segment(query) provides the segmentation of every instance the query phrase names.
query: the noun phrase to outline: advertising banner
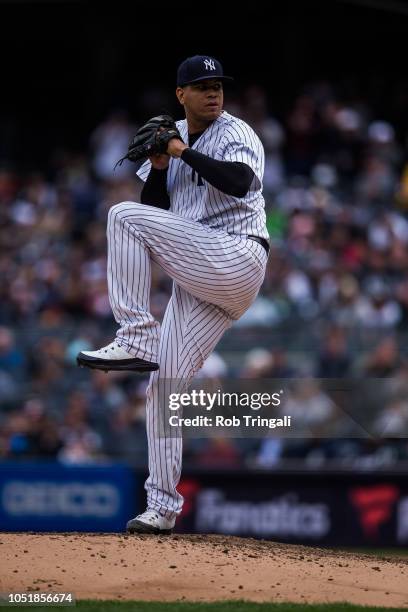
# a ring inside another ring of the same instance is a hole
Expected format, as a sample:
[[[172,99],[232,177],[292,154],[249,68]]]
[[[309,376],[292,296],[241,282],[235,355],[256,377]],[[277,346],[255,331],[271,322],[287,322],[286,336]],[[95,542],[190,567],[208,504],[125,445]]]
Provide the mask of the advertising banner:
[[[90,532],[123,531],[127,520],[134,515],[136,500],[135,487],[135,475],[128,466],[113,464],[103,464],[71,467],[53,463],[5,463],[0,463],[0,531],[79,531]]]
[[[183,512],[177,524],[179,532],[216,533],[276,540],[284,542],[336,546],[406,546],[408,542],[408,480],[404,474],[371,474],[271,473],[192,473],[184,476],[178,488],[185,499]]]

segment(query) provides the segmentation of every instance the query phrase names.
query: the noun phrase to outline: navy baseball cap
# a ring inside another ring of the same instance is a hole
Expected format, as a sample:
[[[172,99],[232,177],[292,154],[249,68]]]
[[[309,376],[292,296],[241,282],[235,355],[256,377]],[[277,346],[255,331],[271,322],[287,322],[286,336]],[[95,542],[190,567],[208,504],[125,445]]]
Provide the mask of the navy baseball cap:
[[[179,66],[177,73],[177,86],[182,87],[186,85],[200,81],[212,79],[223,80],[233,80],[233,78],[224,75],[223,68],[219,61],[209,56],[197,55],[184,60]]]

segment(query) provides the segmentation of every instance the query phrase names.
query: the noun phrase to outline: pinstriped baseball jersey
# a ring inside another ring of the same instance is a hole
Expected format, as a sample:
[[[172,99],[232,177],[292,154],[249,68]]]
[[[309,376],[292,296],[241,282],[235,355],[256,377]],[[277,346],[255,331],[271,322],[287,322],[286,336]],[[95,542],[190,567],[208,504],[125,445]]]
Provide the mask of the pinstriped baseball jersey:
[[[259,138],[248,124],[223,110],[221,115],[204,131],[191,148],[220,161],[243,162],[253,170],[254,176],[250,189],[246,196],[239,198],[221,192],[201,178],[193,169],[180,158],[171,158],[167,174],[167,189],[171,202],[170,210],[182,216],[202,223],[214,229],[223,228],[227,233],[244,236],[251,235],[268,238],[265,221],[264,200],[262,194],[262,183],[264,171],[264,150]],[[188,143],[188,128],[186,119],[176,122],[184,142]],[[151,164],[148,159],[139,169],[137,175],[145,182],[151,168]]]
[[[171,437],[160,435],[163,413],[160,398],[160,380],[182,381],[186,384],[199,370],[226,330],[245,312],[256,297],[265,275],[267,255],[262,245],[245,237],[233,236],[220,229],[213,229],[199,222],[181,217],[173,212],[134,202],[123,202],[110,208],[108,219],[108,282],[110,303],[116,320],[120,326],[116,335],[118,343],[132,355],[159,363],[159,370],[152,372],[147,393],[146,414],[149,460],[149,476],[145,484],[147,494],[148,508],[156,510],[171,520],[181,512],[183,499],[177,490],[182,464],[182,444],[181,431],[174,430]],[[173,291],[161,325],[149,312],[152,261],[156,262],[174,280]]]
[[[146,417],[149,457],[149,476],[145,484],[148,507],[173,520],[182,510],[183,498],[177,490],[182,464],[182,444],[181,429],[174,436],[160,435],[160,424],[163,417],[160,400],[160,381],[173,380],[187,384],[199,370],[224,333],[249,307],[256,297],[265,274],[268,253],[259,242],[248,239],[249,235],[267,238],[262,185],[264,166],[264,152],[260,140],[247,124],[224,111],[195,141],[191,148],[218,161],[243,162],[253,170],[254,176],[248,193],[240,198],[228,195],[210,185],[180,158],[170,158],[167,174],[167,189],[170,200],[170,211],[136,202],[123,202],[112,207],[108,216],[108,282],[110,303],[119,328],[116,335],[117,342],[133,356],[159,363],[159,370],[152,372],[147,392]],[[153,318],[149,308],[152,260],[158,264],[174,281],[172,294],[161,324]],[[150,173],[151,163],[147,160],[136,173],[144,182]],[[188,128],[186,119],[177,123],[184,142],[188,142]]]

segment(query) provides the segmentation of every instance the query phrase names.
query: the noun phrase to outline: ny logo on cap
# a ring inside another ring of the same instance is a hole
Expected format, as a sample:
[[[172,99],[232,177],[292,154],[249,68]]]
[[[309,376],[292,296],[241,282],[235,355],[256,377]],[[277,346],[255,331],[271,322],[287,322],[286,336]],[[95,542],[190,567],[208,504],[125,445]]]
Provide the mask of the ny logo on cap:
[[[215,65],[214,60],[210,59],[205,59],[204,62],[206,69],[207,70],[216,70],[216,69]]]

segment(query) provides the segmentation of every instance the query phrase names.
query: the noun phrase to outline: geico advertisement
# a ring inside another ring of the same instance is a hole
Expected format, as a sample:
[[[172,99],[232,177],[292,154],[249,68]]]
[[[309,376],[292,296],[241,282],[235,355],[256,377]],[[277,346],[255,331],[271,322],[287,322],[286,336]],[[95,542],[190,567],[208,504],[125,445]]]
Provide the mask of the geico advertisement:
[[[11,481],[4,486],[2,494],[2,506],[5,512],[11,516],[50,515],[57,515],[83,517],[90,516],[105,517],[112,517],[117,513],[119,506],[119,493],[116,487],[109,484],[100,483],[92,484],[77,482],[63,484],[61,483]]]
[[[25,530],[52,531],[122,531],[124,522],[136,506],[135,475],[128,466],[109,464],[94,466],[82,466],[68,467],[55,464],[5,463],[0,465],[0,529],[16,531]]]

